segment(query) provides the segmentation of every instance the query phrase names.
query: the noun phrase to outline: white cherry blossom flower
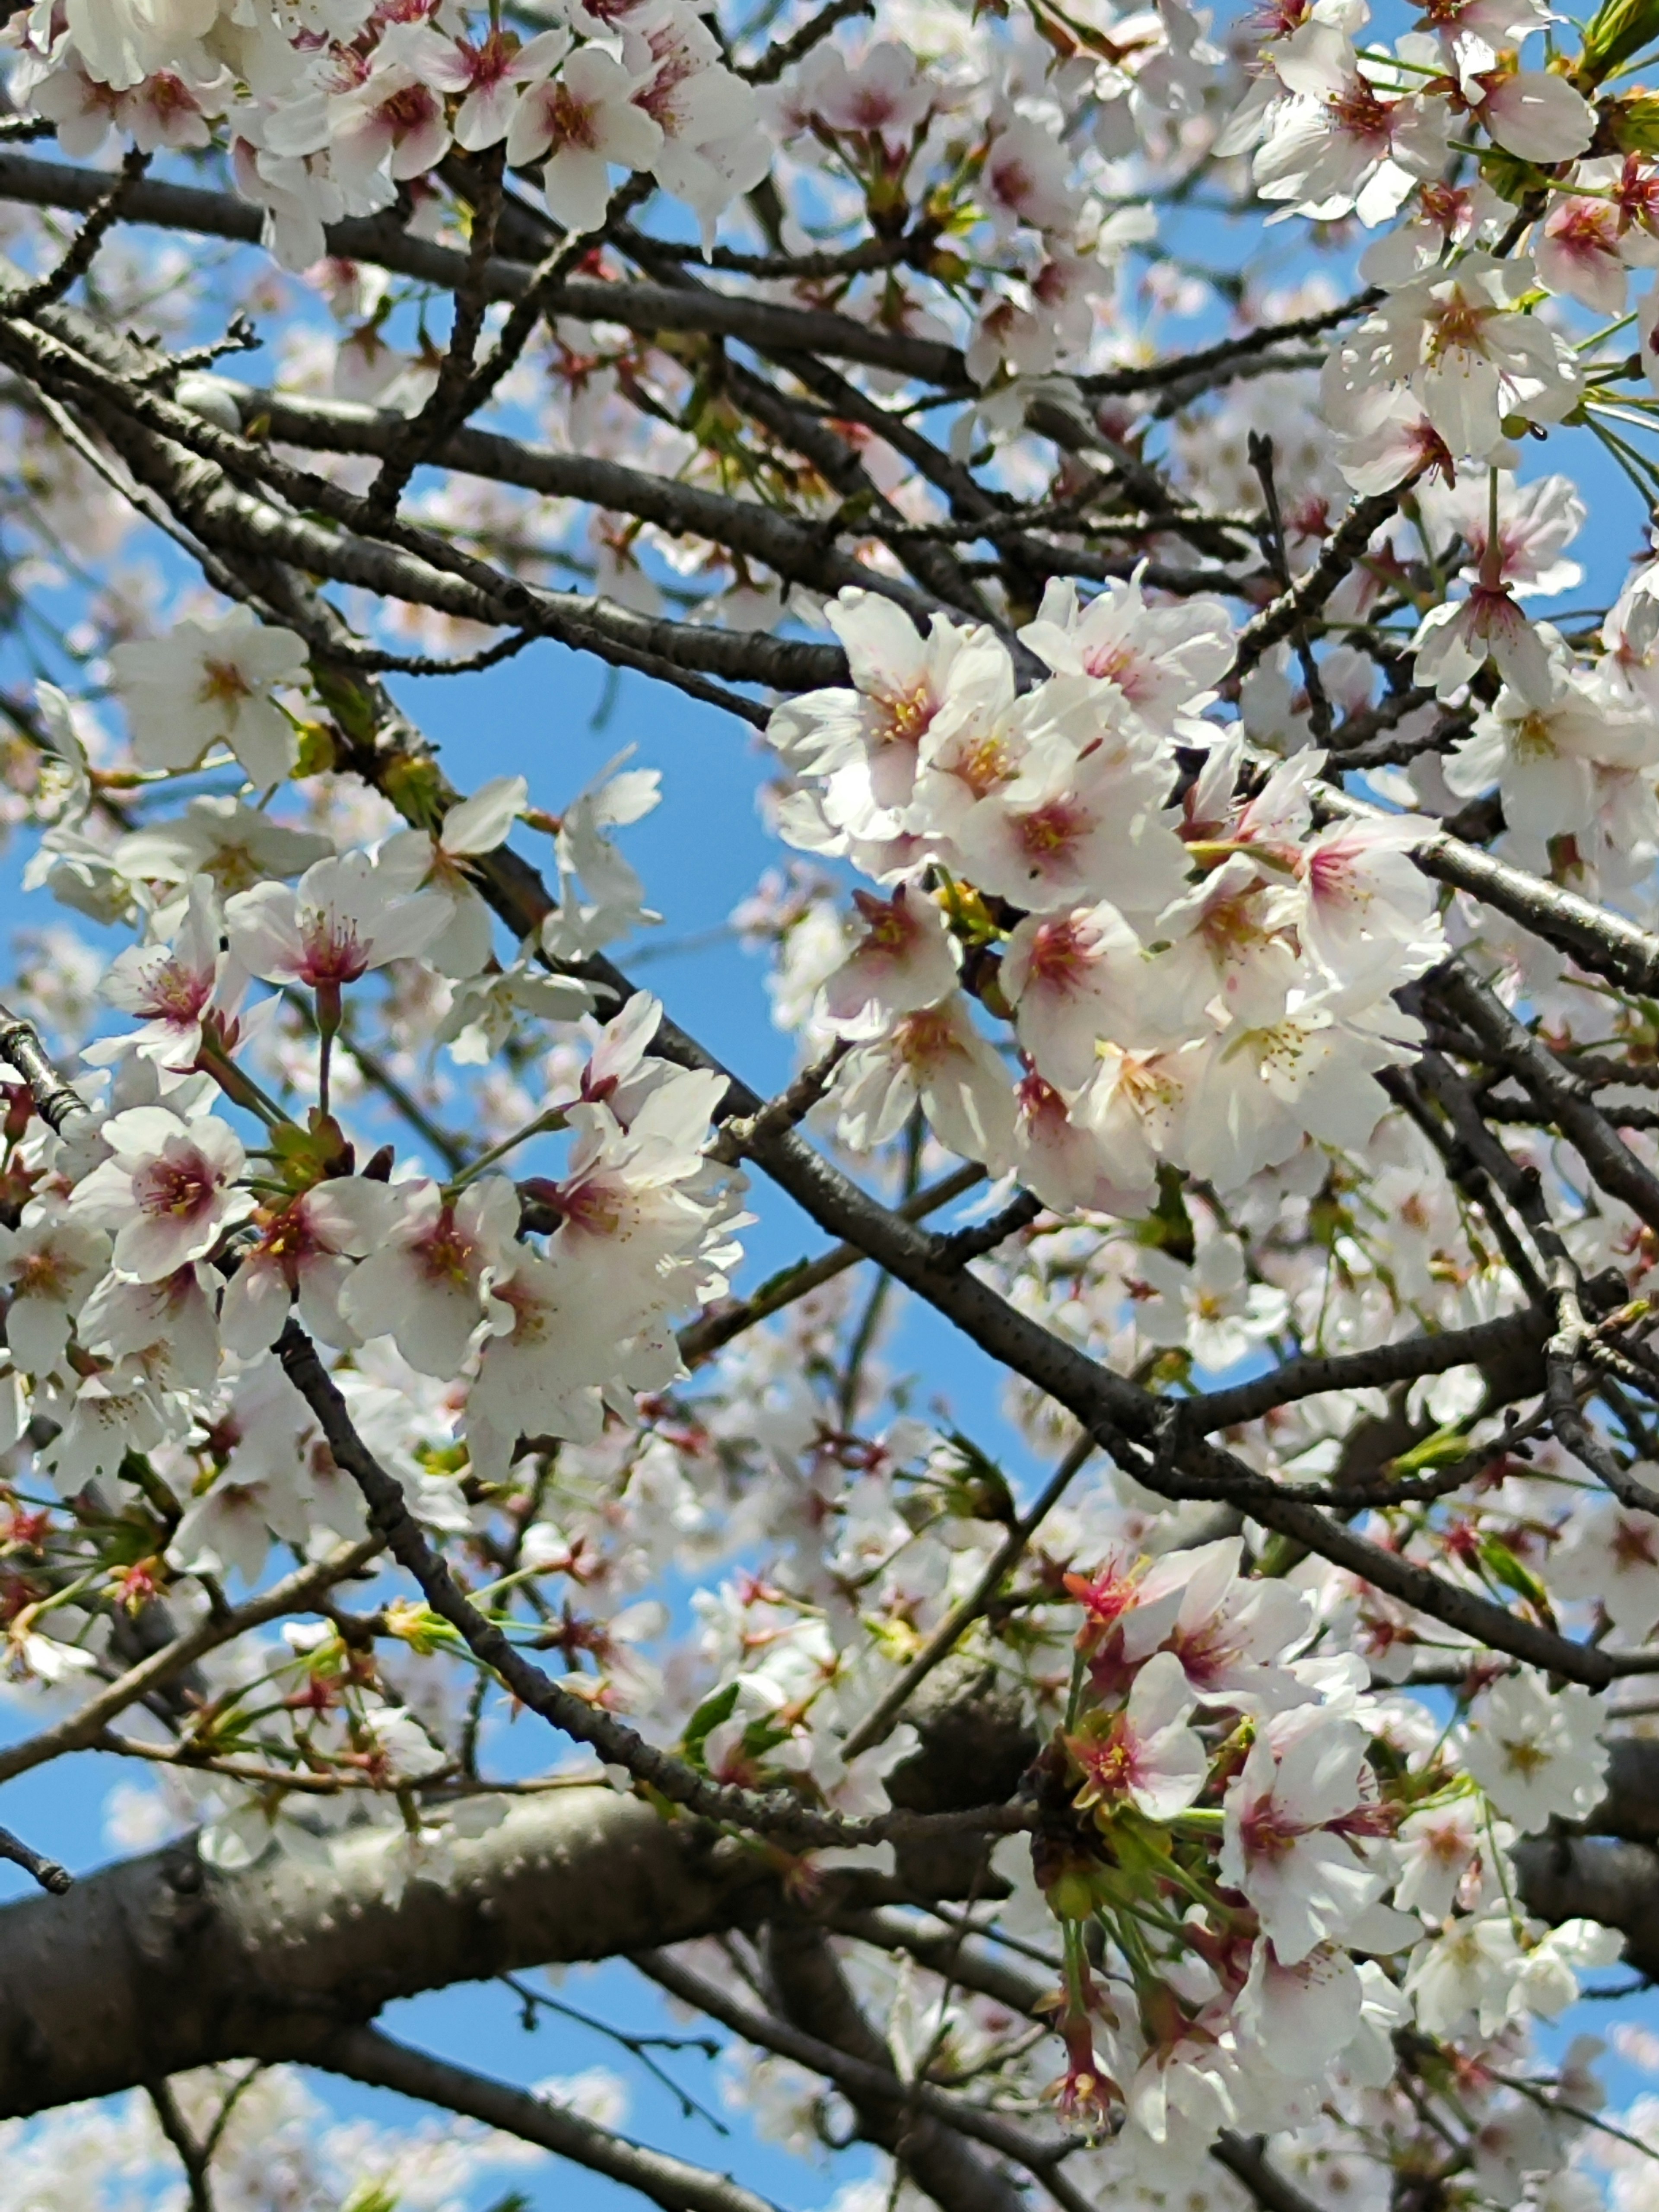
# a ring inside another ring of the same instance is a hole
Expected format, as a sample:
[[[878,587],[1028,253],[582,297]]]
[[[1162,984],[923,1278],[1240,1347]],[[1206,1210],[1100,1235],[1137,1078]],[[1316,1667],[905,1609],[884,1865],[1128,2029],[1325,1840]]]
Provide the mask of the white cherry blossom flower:
[[[505,841],[527,799],[527,782],[522,775],[491,779],[467,799],[450,807],[434,836],[415,830],[396,833],[381,845],[375,857],[376,875],[390,892],[436,891],[449,902],[448,922],[422,948],[425,957],[445,975],[459,980],[477,975],[489,959],[493,932],[489,910],[467,870],[466,861],[496,850]]]
[[[1056,732],[1035,739],[1013,781],[978,801],[959,826],[956,838],[973,880],[981,887],[1036,912],[1075,907],[1108,896],[1126,913],[1157,910],[1178,890],[1184,869],[1180,842],[1163,817],[1158,780],[1105,744],[1080,757],[1066,738]]]
[[[1097,1044],[1103,1037],[1129,1043],[1137,1038],[1144,960],[1140,939],[1115,907],[1104,901],[1068,914],[1030,915],[1016,927],[1008,942],[999,981],[1013,1008],[1019,1042],[1040,1073],[1054,1084],[1076,1089],[1087,1082],[1097,1063]]]
[[[297,876],[334,853],[331,839],[274,822],[265,814],[232,797],[206,795],[190,799],[180,815],[125,836],[115,846],[112,860],[121,873],[135,883],[187,884],[199,873],[210,878],[223,897],[243,892],[266,880]]]
[[[1552,697],[1555,682],[1547,647],[1505,586],[1478,580],[1465,599],[1443,601],[1425,615],[1415,635],[1413,673],[1417,683],[1432,686],[1440,698],[1450,698],[1490,661],[1510,690],[1534,704],[1543,704]]]
[[[353,1346],[362,1339],[341,1310],[341,1297],[351,1276],[353,1261],[380,1249],[394,1206],[386,1186],[352,1176],[320,1181],[285,1204],[261,1211],[257,1239],[246,1249],[224,1296],[221,1321],[225,1344],[248,1358],[275,1344],[296,1300],[299,1318],[307,1329],[330,1345]]]
[[[1571,1683],[1553,1693],[1536,1675],[1526,1673],[1505,1676],[1483,1694],[1472,1711],[1462,1747],[1466,1770],[1485,1790],[1498,1811],[1523,1834],[1540,1832],[1553,1815],[1572,1820],[1588,1814],[1601,1795],[1608,1753],[1596,1738],[1602,1711],[1594,1692]]]
[[[1155,726],[1183,732],[1213,697],[1212,686],[1225,674],[1235,652],[1234,627],[1224,602],[1199,593],[1172,605],[1148,604],[1139,572],[1129,580],[1110,582],[1080,608],[1075,584],[1070,579],[1049,579],[1036,620],[1021,629],[1020,638],[1056,672],[1082,675],[1112,684],[1129,707]],[[1212,732],[1204,725],[1203,742],[1209,742]]]
[[[1340,1938],[1384,1887],[1384,1877],[1366,1864],[1349,1838],[1357,1826],[1362,1833],[1369,1810],[1364,1731],[1313,1710],[1284,1714],[1258,1734],[1241,1773],[1229,1788],[1224,1804],[1225,1827],[1220,1861],[1222,1878],[1249,1898],[1281,1965],[1293,1967],[1327,1940]]]
[[[272,686],[301,683],[307,672],[307,650],[303,640],[289,629],[261,624],[246,608],[238,607],[217,622],[181,621],[162,639],[118,644],[109,653],[114,682],[126,710],[138,758],[145,767],[170,769],[192,769],[215,744],[228,745],[257,787],[274,786],[289,775],[297,759],[298,742],[293,725],[271,696]]]
[[[1486,1889],[1494,1886],[1498,1871],[1489,1864],[1492,1850],[1507,1848],[1515,1833],[1506,1822],[1493,1823],[1478,1796],[1468,1795],[1413,1813],[1402,1822],[1395,1839],[1395,1854],[1401,1870],[1394,1892],[1394,1902],[1402,1911],[1420,1912],[1431,1919],[1446,1920],[1455,1902],[1478,1907],[1486,1899],[1466,1894],[1472,1878],[1484,1874]]]
[[[901,884],[887,902],[855,889],[852,896],[866,930],[846,960],[823,986],[823,1018],[827,1026],[841,1036],[855,1038],[878,1035],[893,1016],[911,1013],[937,1003],[957,988],[957,967],[952,945],[937,904],[917,886]]]
[[[110,1243],[103,1231],[51,1205],[31,1206],[18,1228],[0,1225],[0,1279],[9,1286],[10,1297],[5,1317],[5,1339],[17,1366],[32,1374],[52,1372],[61,1360],[75,1319],[108,1266]]]
[[[142,1018],[138,1029],[87,1048],[82,1057],[96,1066],[131,1050],[170,1071],[187,1071],[194,1066],[201,1048],[204,1018],[210,1012],[227,1018],[234,1014],[244,983],[220,948],[222,919],[210,878],[199,876],[192,879],[184,917],[171,942],[131,947],[116,957],[102,982],[103,995],[115,1006]]]
[[[610,170],[612,164],[630,171],[649,169],[663,143],[660,126],[633,102],[639,82],[615,57],[593,45],[570,53],[555,75],[529,85],[515,110],[506,143],[508,164],[520,168],[545,155],[542,189],[549,214],[576,235],[597,230],[603,225],[611,196]]]
[[[1079,1810],[1110,1807],[1125,1798],[1149,1820],[1168,1821],[1189,1808],[1202,1788],[1210,1762],[1202,1741],[1188,1724],[1194,1700],[1179,1660],[1168,1651],[1156,1653],[1137,1673],[1126,1707],[1099,1729],[1068,1738],[1067,1747],[1084,1773],[1084,1786],[1074,1801]]]
[[[1638,765],[1659,755],[1659,725],[1631,714],[1591,676],[1583,675],[1557,659],[1547,664],[1543,686],[1523,690],[1507,685],[1478,719],[1473,732],[1450,750],[1443,770],[1449,790],[1472,798],[1496,785],[1504,802],[1505,820],[1513,830],[1541,840],[1587,829],[1597,811],[1599,798],[1595,771],[1598,763]]]
[[[246,1164],[242,1145],[228,1125],[209,1115],[188,1121],[162,1107],[141,1107],[114,1115],[100,1132],[111,1155],[78,1183],[69,1201],[71,1218],[113,1231],[112,1264],[140,1282],[160,1282],[211,1252],[227,1227],[247,1216],[256,1203],[252,1194],[236,1187]]]
[[[1019,1183],[1058,1212],[1093,1212],[1133,1217],[1147,1212],[1154,1200],[1156,1187],[1149,1171],[1138,1182],[1116,1157],[1109,1154],[1089,1128],[1073,1118],[1066,1096],[1032,1069],[1018,1084],[1015,1094],[1014,1164]]]
[[[1240,2034],[1271,2069],[1296,2081],[1320,2081],[1359,2030],[1364,1989],[1356,1964],[1346,1951],[1332,1943],[1321,1944],[1294,1963],[1283,1964],[1266,1936],[1259,1938],[1252,1954],[1249,1973],[1235,2014]]]
[[[343,1313],[362,1338],[388,1334],[410,1364],[421,1372],[447,1380],[459,1371],[483,1316],[488,1281],[515,1255],[520,1205],[517,1192],[508,1178],[493,1175],[470,1185],[452,1200],[430,1180],[390,1186],[386,1224],[346,1283],[341,1302]]]
[[[898,1133],[918,1102],[939,1139],[965,1158],[981,1161],[994,1176],[1005,1171],[1010,1162],[1013,1130],[1012,1082],[994,1048],[975,1026],[959,991],[939,1004],[899,1018],[884,1036],[855,1048],[841,1066],[834,1092],[840,1107],[840,1128],[847,1141],[860,1150],[872,1148]]]
[[[1323,372],[1325,399],[1332,420],[1353,433],[1367,429],[1366,399],[1406,389],[1416,399],[1453,458],[1493,455],[1502,442],[1504,420],[1514,415],[1540,423],[1557,421],[1577,402],[1582,381],[1578,362],[1564,339],[1518,307],[1536,274],[1525,258],[1502,261],[1478,250],[1466,254],[1449,269],[1431,269],[1391,289],[1383,303],[1332,349]]]
[[[317,862],[305,872],[295,890],[269,881],[228,900],[225,910],[231,953],[250,974],[270,981],[301,983],[313,988],[337,1010],[341,988],[386,962],[417,954],[449,924],[453,909],[448,896],[432,890],[405,893],[397,880],[382,877],[367,854],[351,853]]]
[[[194,1392],[211,1392],[220,1377],[220,1341],[216,1313],[217,1276],[200,1261],[192,1261],[165,1278],[134,1280],[112,1273],[106,1276],[86,1301],[76,1326],[81,1340],[94,1354],[139,1360],[169,1388]]]
[[[1285,1325],[1290,1304],[1285,1293],[1267,1283],[1248,1281],[1243,1254],[1236,1240],[1218,1235],[1200,1244],[1190,1266],[1185,1266],[1165,1253],[1150,1249],[1135,1261],[1137,1279],[1150,1295],[1135,1304],[1135,1328],[1152,1344],[1186,1346],[1199,1366],[1218,1374],[1232,1367]]]
[[[1646,1640],[1659,1624],[1659,1518],[1607,1498],[1582,1502],[1566,1524],[1565,1540],[1550,1553],[1547,1572],[1552,1591],[1565,1599],[1598,1601],[1620,1635],[1638,1644]],[[1655,1469],[1640,1464],[1633,1471],[1638,1479],[1652,1483]]]

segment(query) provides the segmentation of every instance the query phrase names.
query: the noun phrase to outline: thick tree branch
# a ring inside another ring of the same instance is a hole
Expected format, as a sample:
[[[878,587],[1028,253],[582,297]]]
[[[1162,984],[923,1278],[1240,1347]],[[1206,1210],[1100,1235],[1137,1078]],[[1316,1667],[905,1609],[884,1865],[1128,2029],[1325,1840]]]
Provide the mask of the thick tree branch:
[[[68,1898],[31,1899],[0,1910],[0,2115],[12,2115],[104,2094],[211,2063],[264,2053],[273,2021],[310,2021],[319,2033],[366,2020],[394,1998],[536,1965],[605,1957],[727,1927],[763,1905],[772,1879],[767,1866],[742,1847],[664,1820],[647,1804],[599,1786],[580,1785],[490,1802],[501,1817],[477,1833],[455,1833],[441,1855],[406,1862],[398,1832],[376,1826],[335,1835],[323,1867],[274,1849],[248,1871],[226,1873],[202,1860],[193,1838],[82,1879]]]

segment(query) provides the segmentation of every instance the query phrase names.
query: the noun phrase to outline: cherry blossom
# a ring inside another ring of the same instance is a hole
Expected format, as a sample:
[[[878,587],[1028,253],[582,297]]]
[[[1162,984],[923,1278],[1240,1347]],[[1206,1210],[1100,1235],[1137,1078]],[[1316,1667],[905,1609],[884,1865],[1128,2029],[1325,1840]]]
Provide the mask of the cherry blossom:
[[[327,1343],[349,1345],[361,1340],[341,1308],[341,1298],[352,1276],[352,1262],[378,1249],[384,1239],[392,1205],[386,1187],[350,1175],[321,1181],[286,1202],[260,1206],[256,1214],[257,1237],[240,1254],[240,1264],[224,1294],[221,1322],[226,1346],[249,1357],[276,1342],[295,1302],[303,1325]]]
[[[526,88],[514,114],[507,141],[507,160],[515,168],[546,156],[541,180],[548,212],[574,232],[592,232],[602,226],[610,198],[610,170],[612,164],[631,170],[649,167],[663,142],[661,126],[633,101],[638,82],[617,59],[596,46],[583,46],[563,60],[557,76],[544,76]],[[555,59],[553,53],[544,50],[538,63],[545,70]]]
[[[368,854],[353,853],[318,861],[307,870],[295,890],[268,881],[226,901],[225,918],[232,954],[250,974],[274,982],[302,983],[318,991],[319,1000],[337,1010],[341,989],[385,963],[418,953],[453,921],[453,903],[448,896],[429,889],[406,893],[396,873],[382,877]]]
[[[113,1265],[142,1283],[164,1280],[212,1251],[227,1227],[247,1215],[254,1203],[252,1194],[237,1186],[246,1164],[243,1146],[228,1126],[209,1115],[187,1121],[161,1107],[137,1107],[111,1117],[100,1133],[111,1155],[77,1184],[70,1201],[71,1217],[113,1232]]]
[[[438,832],[429,840],[416,830],[397,833],[380,847],[375,857],[376,875],[389,890],[440,890],[450,902],[449,921],[422,949],[442,973],[462,980],[483,969],[491,951],[492,924],[487,905],[466,869],[467,861],[497,849],[505,841],[527,799],[527,783],[521,775],[492,779],[466,800],[449,809]]]
[[[1200,1740],[1186,1723],[1194,1700],[1178,1658],[1165,1650],[1157,1654],[1137,1673],[1126,1708],[1094,1732],[1068,1740],[1067,1747],[1085,1776],[1085,1788],[1075,1801],[1079,1809],[1098,1808],[1104,1817],[1118,1800],[1124,1797],[1150,1820],[1168,1820],[1194,1802],[1207,1771],[1208,1759]]]
[[[146,766],[168,769],[192,769],[216,744],[228,746],[258,787],[278,783],[292,771],[299,747],[293,724],[270,695],[273,685],[300,684],[307,672],[306,646],[295,632],[260,623],[247,609],[238,607],[213,624],[190,620],[177,624],[166,639],[118,645],[110,654],[112,671],[131,726],[138,757]]]
[[[1291,1712],[1269,1723],[1257,1737],[1225,1802],[1226,1830],[1220,1861],[1222,1876],[1250,1899],[1279,1962],[1292,1968],[1329,1938],[1340,1938],[1384,1887],[1384,1877],[1366,1864],[1352,1837],[1364,1832],[1368,1818],[1363,1732],[1312,1714]]]
[[[1530,1676],[1506,1676],[1485,1693],[1472,1712],[1463,1755],[1469,1772],[1486,1791],[1500,1814],[1523,1833],[1535,1832],[1555,1814],[1569,1818],[1588,1812],[1601,1793],[1607,1755],[1596,1739],[1598,1709],[1592,1692],[1571,1684],[1553,1698]]]
[[[518,1195],[506,1177],[489,1176],[449,1200],[438,1185],[426,1179],[392,1187],[386,1211],[391,1218],[344,1286],[343,1313],[362,1337],[389,1334],[404,1358],[420,1372],[445,1378],[459,1371],[484,1316],[484,1300],[494,1273],[509,1265],[520,1211]]]

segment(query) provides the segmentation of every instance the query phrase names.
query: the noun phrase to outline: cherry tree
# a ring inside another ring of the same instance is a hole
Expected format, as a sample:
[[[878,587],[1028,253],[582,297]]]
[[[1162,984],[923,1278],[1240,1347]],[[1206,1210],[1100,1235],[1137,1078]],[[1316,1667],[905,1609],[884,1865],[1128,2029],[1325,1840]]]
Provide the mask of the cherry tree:
[[[1601,2061],[1659,2058],[1634,2003],[1659,1959],[1659,6],[1609,0],[1582,26],[1528,0],[1443,0],[1376,25],[1364,0],[1284,0],[1249,21],[1168,0],[32,0],[3,28],[0,801],[33,908],[0,1012],[0,1604],[8,1690],[0,1781],[99,1762],[128,1856],[78,1880],[8,1826],[0,1853],[40,1889],[0,1909],[0,2206],[455,2207],[554,2158],[679,2212],[769,2212],[745,2159],[629,2122],[629,2068],[676,2082],[707,2045],[755,2131],[830,2160],[841,2210],[1248,2212],[1659,2204],[1658,2102],[1613,2110]],[[732,916],[795,1072],[769,1096],[629,972],[674,915],[629,831],[678,794],[648,738],[670,694],[755,758],[773,864]],[[531,2088],[423,2051],[380,2020],[392,2000],[496,1977],[529,2021],[571,2009],[538,1972],[605,1960],[661,2004],[661,2035],[594,2020],[584,2069]],[[420,718],[520,655],[534,718],[439,748]],[[574,653],[607,671],[624,750],[593,778],[560,707]],[[331,2075],[425,2102],[404,2130],[328,2118]],[[753,1251],[804,1218],[811,1248],[763,1280]]]

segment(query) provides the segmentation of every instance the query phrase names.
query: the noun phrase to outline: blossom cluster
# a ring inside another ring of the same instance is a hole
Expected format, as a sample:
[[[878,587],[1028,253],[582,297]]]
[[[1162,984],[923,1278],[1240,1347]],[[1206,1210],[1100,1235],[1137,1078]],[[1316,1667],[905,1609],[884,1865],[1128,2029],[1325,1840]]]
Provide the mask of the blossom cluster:
[[[1080,605],[1070,585],[1053,585],[1021,641],[1054,672],[1022,693],[1006,645],[937,616],[925,641],[888,602],[845,594],[830,617],[847,647],[856,689],[806,694],[776,710],[769,734],[801,787],[779,810],[782,833],[805,851],[848,856],[890,895],[857,894],[863,933],[823,988],[823,1027],[852,1043],[837,1079],[842,1134],[861,1149],[895,1135],[917,1102],[946,1147],[1021,1182],[1058,1212],[1146,1212],[1160,1166],[1191,1171],[1231,1190],[1315,1137],[1338,1146],[1362,1144],[1382,1109],[1370,1073],[1404,1056],[1415,1032],[1392,995],[1442,955],[1432,894],[1408,857],[1427,824],[1399,816],[1323,825],[1314,816],[1320,754],[1304,750],[1244,797],[1239,789],[1243,739],[1199,719],[1233,656],[1234,630],[1219,601],[1151,607],[1133,579]],[[973,1020],[971,998],[1012,1029],[1018,1079]],[[1178,748],[1214,741],[1177,804]]]

